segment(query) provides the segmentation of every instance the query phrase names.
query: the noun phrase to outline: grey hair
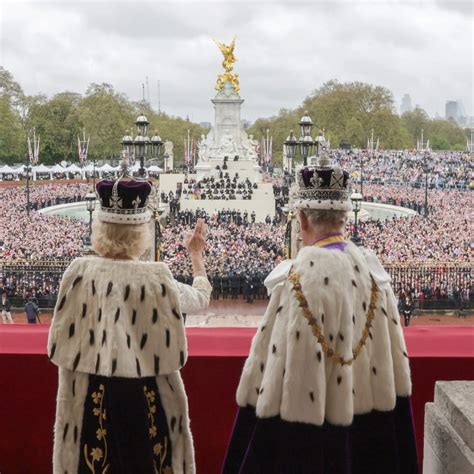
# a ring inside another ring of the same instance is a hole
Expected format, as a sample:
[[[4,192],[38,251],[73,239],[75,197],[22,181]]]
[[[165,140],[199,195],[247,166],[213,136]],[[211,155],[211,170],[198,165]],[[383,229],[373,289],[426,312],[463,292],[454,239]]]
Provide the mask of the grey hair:
[[[131,225],[133,224],[118,224],[103,222],[98,219],[94,219],[92,226],[92,233],[91,240],[93,250],[100,256],[106,255],[110,257],[123,256],[127,256],[133,259],[138,259],[147,249],[151,243],[151,234],[149,224]]]
[[[322,226],[330,228],[339,228],[344,227],[346,223],[348,218],[347,211],[335,210],[307,209],[305,209],[300,211],[305,215],[309,222],[313,226]]]

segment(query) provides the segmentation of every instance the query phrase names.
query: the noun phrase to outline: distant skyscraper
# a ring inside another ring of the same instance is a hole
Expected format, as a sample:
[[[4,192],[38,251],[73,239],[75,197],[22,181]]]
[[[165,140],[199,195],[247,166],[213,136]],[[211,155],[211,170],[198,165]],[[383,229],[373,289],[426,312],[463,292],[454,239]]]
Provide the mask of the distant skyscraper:
[[[400,110],[400,112],[402,115],[407,112],[411,112],[413,109],[411,101],[411,98],[409,94],[405,94],[402,98]]]
[[[458,102],[456,101],[446,101],[445,112],[445,118],[448,120],[453,120],[458,123],[459,115],[459,109]]]

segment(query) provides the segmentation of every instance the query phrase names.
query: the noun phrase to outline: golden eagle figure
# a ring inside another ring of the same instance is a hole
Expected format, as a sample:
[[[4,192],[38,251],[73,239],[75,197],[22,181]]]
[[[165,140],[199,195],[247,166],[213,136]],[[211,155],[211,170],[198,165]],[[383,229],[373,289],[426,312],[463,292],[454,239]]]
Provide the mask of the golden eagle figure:
[[[235,41],[235,36],[231,43],[227,45],[218,41],[214,40],[216,44],[219,48],[223,54],[224,58],[222,65],[224,69],[224,73],[218,76],[218,78],[216,86],[216,90],[221,91],[225,83],[225,82],[229,81],[232,85],[235,91],[235,92],[239,92],[240,88],[237,74],[232,73],[233,68],[233,64],[236,60],[234,55]]]

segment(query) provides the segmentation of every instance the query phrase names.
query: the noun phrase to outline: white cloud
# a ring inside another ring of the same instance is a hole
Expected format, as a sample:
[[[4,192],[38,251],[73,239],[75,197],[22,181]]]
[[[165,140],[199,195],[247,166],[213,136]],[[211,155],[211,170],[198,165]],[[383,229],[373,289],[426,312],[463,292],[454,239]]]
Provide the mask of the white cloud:
[[[235,34],[237,39],[235,71],[240,74],[241,94],[244,99],[243,116],[250,119],[277,114],[280,108],[294,108],[313,90],[334,77],[342,81],[358,80],[386,86],[393,91],[397,103],[406,92],[432,115],[437,112],[444,116],[444,102],[449,99],[461,99],[467,112],[473,114],[473,85],[472,2],[358,1],[281,3],[271,2],[155,2],[91,1],[4,1],[0,10],[0,61],[29,94],[44,93],[50,95],[67,89],[83,93],[90,82],[108,82],[135,101],[141,98],[141,84],[149,77],[151,102],[157,107],[157,79],[161,80],[161,108],[171,114],[191,117],[195,121],[212,120],[213,114],[211,102],[216,76],[220,72],[221,55],[211,39],[229,41]]]

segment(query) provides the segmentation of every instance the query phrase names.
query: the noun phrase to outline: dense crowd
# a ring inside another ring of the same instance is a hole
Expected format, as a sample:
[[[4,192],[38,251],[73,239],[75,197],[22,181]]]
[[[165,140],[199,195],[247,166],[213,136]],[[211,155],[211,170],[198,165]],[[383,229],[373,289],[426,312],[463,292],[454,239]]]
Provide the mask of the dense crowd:
[[[23,187],[14,187],[0,188],[0,259],[15,260],[19,259],[40,260],[52,260],[66,258],[72,258],[79,255],[81,250],[81,237],[87,233],[87,225],[80,220],[69,218],[64,218],[36,212],[36,210],[52,205],[69,202],[81,201],[91,188],[84,184],[72,184],[64,185],[53,184],[32,186],[30,192],[30,202],[32,211],[28,215],[26,211],[26,204],[25,191]]]
[[[361,219],[358,231],[364,245],[374,250],[390,270],[397,290],[421,299],[442,299],[464,294],[471,288],[471,272],[472,252],[470,230],[472,195],[467,186],[472,180],[472,164],[464,153],[441,153],[431,156],[428,208],[425,210],[424,171],[423,164],[414,153],[396,152],[354,153],[337,150],[331,153],[353,176],[354,187],[360,188],[360,161],[364,168],[363,193],[366,200],[411,208],[419,214],[409,217],[399,217],[386,220]],[[281,211],[288,202],[291,180],[289,175],[264,174],[263,180],[272,183],[278,212],[275,220],[268,217],[265,223],[256,224],[254,212],[225,209],[210,215],[201,210],[180,210],[180,198],[187,196],[209,199],[236,196],[251,196],[255,185],[236,176],[229,176],[226,170],[219,170],[216,176],[197,181],[190,178],[177,193],[161,196],[164,203],[169,204],[168,225],[164,231],[164,258],[179,281],[191,281],[191,268],[182,245],[184,234],[190,230],[199,216],[208,221],[207,269],[213,284],[215,297],[232,298],[243,292],[248,301],[265,296],[263,280],[282,257],[284,226],[280,221]],[[0,188],[0,257],[9,261],[26,259],[30,261],[71,259],[81,253],[82,237],[88,233],[87,225],[79,220],[40,214],[34,210],[59,203],[80,201],[91,187],[83,184],[32,186],[30,199],[32,211],[28,217],[25,210],[24,188]],[[8,278],[2,275],[6,285],[19,295],[29,293],[47,297],[56,291],[57,278],[46,270],[34,275],[18,272]],[[457,270],[443,270],[445,264],[457,264]],[[432,264],[440,264],[440,270],[433,273]],[[346,233],[351,234],[354,228],[349,224]],[[407,264],[407,269],[400,269],[399,264]],[[414,266],[422,269],[416,272]]]

